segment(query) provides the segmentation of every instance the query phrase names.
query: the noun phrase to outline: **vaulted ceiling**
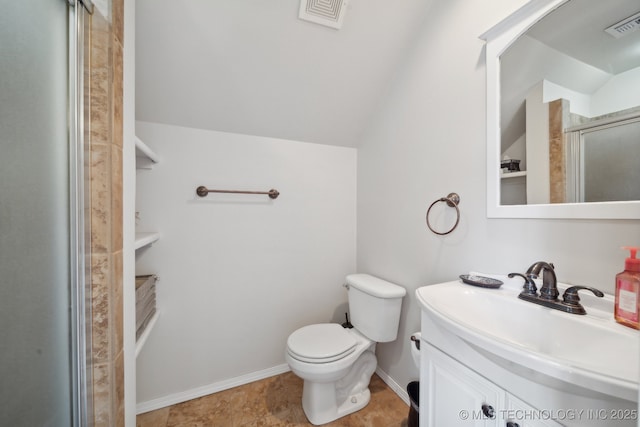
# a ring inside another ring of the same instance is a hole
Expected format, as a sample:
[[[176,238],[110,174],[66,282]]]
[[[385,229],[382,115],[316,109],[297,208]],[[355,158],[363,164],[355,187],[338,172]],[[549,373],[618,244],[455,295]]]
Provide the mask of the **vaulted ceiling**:
[[[380,102],[428,11],[431,0],[347,0],[343,27],[338,30],[298,19],[299,0],[136,0],[136,119],[181,126],[342,146],[356,146]]]
[[[501,130],[503,150],[523,135],[526,127],[525,116],[525,98],[532,87],[544,79],[580,94],[591,95],[595,93],[619,74],[640,68],[640,31],[633,30],[618,38],[604,31],[609,27],[626,20],[640,12],[640,0],[571,0],[556,9],[527,30],[525,35],[512,44],[502,56],[501,71]]]

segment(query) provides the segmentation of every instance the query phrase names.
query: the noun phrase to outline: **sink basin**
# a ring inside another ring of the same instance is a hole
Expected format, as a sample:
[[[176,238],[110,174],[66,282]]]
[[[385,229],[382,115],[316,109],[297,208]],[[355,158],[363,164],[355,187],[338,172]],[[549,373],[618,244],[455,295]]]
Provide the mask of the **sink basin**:
[[[467,342],[474,350],[510,371],[558,380],[563,383],[630,401],[638,401],[639,357],[639,335],[637,331],[618,324],[613,318],[613,298],[610,294],[600,299],[581,293],[582,302],[587,311],[586,315],[569,314],[518,299],[522,286],[522,280],[509,279],[505,277],[498,277],[506,283],[498,289],[489,289],[471,286],[457,281],[422,287],[416,290],[416,296],[425,313],[438,325]],[[561,291],[570,285],[558,284]]]

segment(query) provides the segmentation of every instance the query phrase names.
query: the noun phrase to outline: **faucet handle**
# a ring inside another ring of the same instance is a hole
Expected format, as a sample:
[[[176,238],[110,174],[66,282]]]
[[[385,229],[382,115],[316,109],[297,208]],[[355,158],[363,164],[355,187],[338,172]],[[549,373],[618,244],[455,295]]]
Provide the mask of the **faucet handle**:
[[[573,286],[566,289],[563,295],[563,302],[570,305],[578,305],[580,300],[578,293],[579,290],[588,290],[592,292],[596,297],[604,297],[604,293],[599,290],[595,288],[584,286]]]
[[[533,279],[538,277],[537,275],[530,273],[526,275],[519,273],[509,273],[507,277],[512,278],[516,276],[524,278],[525,283],[523,286],[523,293],[529,295],[537,295],[537,288],[535,283]]]
[[[573,286],[566,289],[563,295],[563,302],[565,305],[570,306],[569,312],[576,314],[586,314],[586,310],[584,308],[580,303],[580,299],[578,293],[579,290],[588,290],[592,292],[595,296],[599,297],[603,297],[604,293],[597,289],[591,287],[581,286]]]

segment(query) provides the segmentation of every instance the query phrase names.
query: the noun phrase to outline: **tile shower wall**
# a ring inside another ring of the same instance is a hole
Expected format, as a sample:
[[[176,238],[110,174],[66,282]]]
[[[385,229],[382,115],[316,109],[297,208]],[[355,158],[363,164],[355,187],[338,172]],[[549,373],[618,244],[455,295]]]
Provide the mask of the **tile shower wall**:
[[[564,129],[567,125],[568,111],[568,101],[560,99],[549,102],[549,148],[550,178],[550,203],[562,203],[566,202],[566,182],[565,159],[565,136]]]
[[[107,4],[107,11],[96,8],[90,20],[90,37],[89,68],[86,73],[89,92],[87,101],[88,117],[87,130],[91,146],[90,158],[91,168],[91,238],[92,350],[94,426],[124,426],[124,379],[122,325],[122,158],[122,88],[123,0],[114,0]]]

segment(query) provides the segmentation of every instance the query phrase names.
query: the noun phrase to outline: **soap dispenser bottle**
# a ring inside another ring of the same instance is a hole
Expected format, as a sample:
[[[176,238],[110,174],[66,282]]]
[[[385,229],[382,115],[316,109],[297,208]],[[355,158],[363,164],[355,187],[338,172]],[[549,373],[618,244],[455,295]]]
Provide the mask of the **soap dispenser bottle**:
[[[625,270],[616,275],[616,286],[614,316],[616,321],[622,324],[636,329],[640,329],[640,259],[636,259],[637,247],[623,247],[630,251],[630,257],[625,259]]]

